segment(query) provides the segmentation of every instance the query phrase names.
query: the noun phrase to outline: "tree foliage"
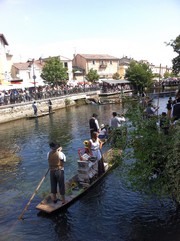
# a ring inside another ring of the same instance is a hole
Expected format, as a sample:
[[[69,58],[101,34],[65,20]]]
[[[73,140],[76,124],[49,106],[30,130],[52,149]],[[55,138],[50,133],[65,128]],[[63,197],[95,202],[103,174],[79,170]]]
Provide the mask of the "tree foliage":
[[[125,78],[126,78],[131,82],[134,87],[134,89],[138,92],[143,92],[143,91],[145,87],[149,87],[152,85],[153,81],[153,75],[152,71],[148,65],[144,63],[138,63],[134,61],[131,61],[130,65],[126,71]]]
[[[113,79],[119,80],[120,78],[119,72],[118,74],[117,72],[113,74]]]
[[[50,57],[46,62],[42,70],[42,72],[41,76],[44,80],[50,84],[56,85],[60,85],[66,83],[67,81],[67,76],[68,78],[67,72],[67,68],[65,68],[64,69],[63,64],[60,60],[59,57]]]
[[[134,161],[128,163],[125,167],[128,177],[128,181],[133,189],[144,192],[148,194],[155,194],[161,197],[167,196],[173,198],[176,202],[180,204],[180,144],[179,140],[180,132],[180,124],[175,127],[171,128],[168,135],[165,135],[163,131],[159,130],[157,126],[157,117],[152,118],[148,119],[144,119],[142,110],[141,106],[134,107],[128,109],[127,115],[132,123],[131,131],[130,129],[128,135],[129,140],[128,144],[131,151],[129,153],[129,158]]]
[[[166,71],[163,76],[165,78],[174,77],[174,74],[172,73],[170,73]]]
[[[99,74],[98,76],[97,70],[93,70],[92,67],[86,76],[86,79],[90,82],[96,82],[94,81],[99,79]]]
[[[172,40],[168,43],[166,44],[169,45],[172,47],[173,47],[174,52],[178,54],[177,55],[175,58],[172,59],[173,68],[172,66],[173,72],[174,74],[178,75],[180,72],[180,35],[178,36],[177,36],[175,40]]]

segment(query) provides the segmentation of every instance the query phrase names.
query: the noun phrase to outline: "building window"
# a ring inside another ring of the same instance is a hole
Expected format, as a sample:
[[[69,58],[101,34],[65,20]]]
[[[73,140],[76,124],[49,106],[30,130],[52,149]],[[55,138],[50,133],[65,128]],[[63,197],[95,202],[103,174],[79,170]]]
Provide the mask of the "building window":
[[[64,62],[64,67],[67,68],[68,68],[68,63],[66,62]]]
[[[95,65],[95,60],[94,61],[93,59],[92,64]]]
[[[110,60],[110,64],[112,65],[112,60]]]

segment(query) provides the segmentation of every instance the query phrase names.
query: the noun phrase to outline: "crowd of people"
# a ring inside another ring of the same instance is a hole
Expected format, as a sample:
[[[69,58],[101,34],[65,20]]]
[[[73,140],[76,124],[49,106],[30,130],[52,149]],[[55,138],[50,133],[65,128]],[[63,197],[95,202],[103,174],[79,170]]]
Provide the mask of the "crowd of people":
[[[91,84],[93,85],[85,86],[81,85],[74,87],[66,85],[56,86],[47,85],[34,88],[34,87],[22,89],[2,90],[0,92],[0,105],[5,105],[18,103],[31,101],[36,100],[46,99],[54,97],[62,96],[72,94],[77,94],[79,93],[92,91],[101,89],[100,88],[100,86],[96,84]]]
[[[120,92],[124,90],[130,90],[131,88],[132,87],[128,84],[112,84],[104,83],[102,86],[102,93],[106,93],[111,92],[111,93],[116,92]]]
[[[0,91],[0,106],[3,105],[13,104],[18,103],[31,101],[35,100],[48,99],[54,97],[62,96],[71,94],[75,94],[97,90],[101,90],[103,93],[106,92],[121,92],[119,91],[130,89],[130,85],[122,85],[124,86],[118,85],[103,84],[95,83],[97,84],[85,85],[79,85],[75,86],[67,85],[68,84],[54,86],[48,85],[36,87],[27,88],[21,89],[1,90]]]

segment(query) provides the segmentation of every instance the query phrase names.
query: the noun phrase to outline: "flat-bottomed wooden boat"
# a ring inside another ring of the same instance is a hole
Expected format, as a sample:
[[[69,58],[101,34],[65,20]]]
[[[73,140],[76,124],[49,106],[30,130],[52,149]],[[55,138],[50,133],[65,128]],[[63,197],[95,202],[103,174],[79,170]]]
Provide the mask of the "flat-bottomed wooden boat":
[[[48,112],[43,112],[39,114],[30,116],[27,116],[26,119],[33,119],[37,118],[42,117],[53,114],[56,112],[54,111],[50,113]]]
[[[53,202],[50,194],[36,206],[36,210],[37,209],[46,213],[51,213],[57,210],[61,210],[67,208],[74,202],[77,200],[91,188],[101,180],[112,168],[116,166],[117,162],[115,160],[115,156],[117,155],[121,155],[121,150],[117,150],[111,149],[106,152],[103,155],[104,164],[105,168],[105,173],[98,177],[96,171],[94,171],[95,167],[97,164],[96,162],[92,163],[88,160],[84,161],[78,160],[78,174],[74,176],[68,181],[67,181],[65,185],[66,187],[66,193],[65,195],[66,201],[64,205],[60,200],[56,203]]]

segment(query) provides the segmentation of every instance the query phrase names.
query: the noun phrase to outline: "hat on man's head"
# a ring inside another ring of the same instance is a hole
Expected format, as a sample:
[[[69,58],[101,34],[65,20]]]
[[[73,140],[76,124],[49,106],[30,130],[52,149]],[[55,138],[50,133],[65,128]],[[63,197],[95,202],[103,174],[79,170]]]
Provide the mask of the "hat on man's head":
[[[51,149],[55,150],[59,148],[60,146],[60,145],[54,142],[51,142],[49,145]]]
[[[103,128],[106,126],[103,124],[102,123],[100,127]]]
[[[92,116],[96,118],[98,115],[95,113],[94,112]]]

